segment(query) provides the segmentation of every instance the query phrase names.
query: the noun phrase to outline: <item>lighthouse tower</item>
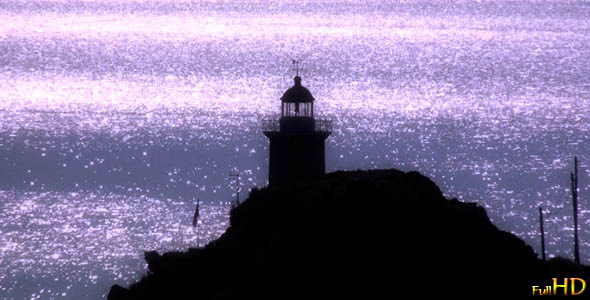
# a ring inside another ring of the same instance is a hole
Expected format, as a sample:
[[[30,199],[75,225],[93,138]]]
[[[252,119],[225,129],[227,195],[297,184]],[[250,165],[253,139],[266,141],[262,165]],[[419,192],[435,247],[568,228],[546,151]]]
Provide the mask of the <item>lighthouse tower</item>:
[[[301,78],[297,74],[294,78],[294,85],[285,92],[281,98],[281,115],[279,120],[265,120],[263,125],[265,136],[270,140],[269,169],[269,185],[273,185],[293,182],[304,181],[320,177],[325,174],[325,140],[331,133],[331,120],[314,119],[314,98],[309,90],[301,85]]]

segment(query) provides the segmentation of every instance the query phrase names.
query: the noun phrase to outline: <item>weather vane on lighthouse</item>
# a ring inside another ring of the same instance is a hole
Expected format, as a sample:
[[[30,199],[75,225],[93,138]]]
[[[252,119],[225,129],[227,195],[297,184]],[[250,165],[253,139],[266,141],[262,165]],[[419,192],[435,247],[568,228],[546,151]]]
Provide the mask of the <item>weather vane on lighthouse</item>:
[[[292,59],[292,64],[296,65],[295,66],[294,70],[296,71],[296,76],[299,76],[299,69],[300,71],[299,64],[300,62],[297,60]]]
[[[331,120],[321,119],[314,119],[314,98],[309,90],[300,84],[302,80],[299,74],[299,61],[292,59],[292,63],[295,67],[294,85],[285,92],[281,98],[281,115],[279,119],[264,120],[263,131],[270,141],[269,158],[269,184],[271,185],[310,180],[323,176],[325,172],[325,141],[331,133],[332,127]]]

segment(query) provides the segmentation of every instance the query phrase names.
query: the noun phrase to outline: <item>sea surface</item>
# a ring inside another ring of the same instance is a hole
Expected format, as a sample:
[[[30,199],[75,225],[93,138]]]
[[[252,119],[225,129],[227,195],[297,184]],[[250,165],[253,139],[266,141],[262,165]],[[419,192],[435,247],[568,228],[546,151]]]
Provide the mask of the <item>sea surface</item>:
[[[582,261],[590,265],[590,1],[352,1],[330,0],[321,1],[59,0],[0,0],[0,26],[0,299],[105,299],[111,284],[127,285],[146,273],[143,251],[183,250],[201,245],[221,235],[228,224],[228,212],[236,196],[236,180],[229,172],[239,173],[240,197],[243,201],[251,188],[267,185],[268,142],[261,132],[261,120],[278,115],[282,93],[293,84],[294,60],[298,60],[303,83],[316,97],[316,115],[334,120],[333,135],[327,140],[326,161],[328,171],[385,168],[418,170],[438,184],[446,196],[483,205],[496,226],[522,238],[539,253],[538,206],[545,211],[548,256],[573,257],[573,234],[570,180],[575,155],[579,158],[580,232]],[[201,204],[200,225],[194,229],[192,219],[197,199]]]

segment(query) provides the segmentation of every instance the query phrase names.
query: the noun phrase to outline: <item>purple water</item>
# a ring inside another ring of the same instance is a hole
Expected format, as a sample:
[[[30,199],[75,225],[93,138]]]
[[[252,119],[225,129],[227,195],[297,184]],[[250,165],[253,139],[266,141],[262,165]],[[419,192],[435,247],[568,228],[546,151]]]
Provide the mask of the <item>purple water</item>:
[[[267,141],[260,131],[261,119],[279,113],[280,96],[293,82],[292,58],[301,60],[303,83],[317,99],[317,113],[334,120],[334,134],[327,140],[327,170],[387,168],[417,170],[432,178],[447,196],[482,204],[499,228],[513,232],[539,251],[537,206],[545,207],[548,255],[573,257],[569,174],[573,169],[573,156],[580,159],[580,211],[582,260],[590,264],[590,188],[590,104],[590,1],[338,1],[92,1],[5,1],[0,2],[0,129],[0,299],[79,299],[104,297],[113,283],[128,284],[144,274],[143,250],[182,250],[218,237],[227,225],[227,212],[235,192],[235,182],[228,176],[231,169],[241,172],[242,200],[251,187],[267,184]],[[192,214],[198,197],[204,207],[198,233],[192,227]]]

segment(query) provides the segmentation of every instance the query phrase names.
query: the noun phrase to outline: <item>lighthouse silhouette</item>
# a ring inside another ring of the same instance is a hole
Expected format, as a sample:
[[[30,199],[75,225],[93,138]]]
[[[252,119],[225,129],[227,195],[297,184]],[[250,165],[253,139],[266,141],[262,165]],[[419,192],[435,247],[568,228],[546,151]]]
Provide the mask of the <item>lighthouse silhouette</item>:
[[[314,98],[309,90],[303,86],[298,71],[294,79],[294,85],[287,90],[281,98],[281,114],[280,119],[263,120],[263,132],[270,142],[269,159],[269,185],[274,185],[312,180],[325,175],[325,141],[331,133],[332,125],[331,120],[314,118]]]

